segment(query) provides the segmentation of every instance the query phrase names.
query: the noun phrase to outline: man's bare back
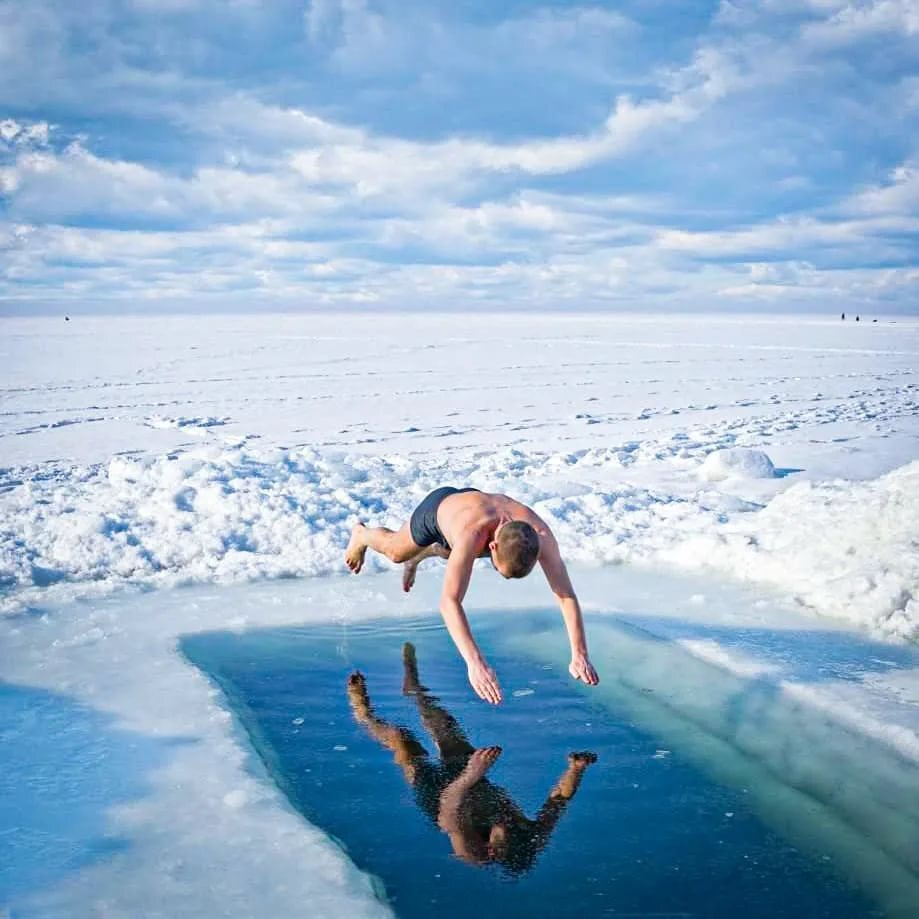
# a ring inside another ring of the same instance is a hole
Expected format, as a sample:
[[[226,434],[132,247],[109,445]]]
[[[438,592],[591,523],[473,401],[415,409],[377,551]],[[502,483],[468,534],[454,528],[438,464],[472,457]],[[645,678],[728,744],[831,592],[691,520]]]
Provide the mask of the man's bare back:
[[[570,675],[594,686],[599,680],[589,659],[580,608],[552,531],[529,507],[505,495],[445,487],[430,493],[398,532],[382,527],[368,528],[362,523],[355,524],[345,555],[346,564],[355,574],[361,570],[368,547],[404,565],[403,586],[406,591],[413,585],[418,565],[425,559],[434,556],[448,559],[439,608],[449,632],[467,666],[470,683],[480,697],[495,704],[502,700],[497,678],[477,647],[462,606],[475,559],[490,556],[495,568],[506,578],[524,577],[538,561],[560,606],[571,646]]]
[[[529,523],[540,537],[549,534],[549,529],[531,509],[506,495],[480,492],[476,491],[450,495],[443,500],[437,512],[437,521],[449,545],[456,545],[469,537],[479,549],[476,557],[487,557],[491,555],[487,545],[494,539],[496,531],[503,523],[516,520]]]

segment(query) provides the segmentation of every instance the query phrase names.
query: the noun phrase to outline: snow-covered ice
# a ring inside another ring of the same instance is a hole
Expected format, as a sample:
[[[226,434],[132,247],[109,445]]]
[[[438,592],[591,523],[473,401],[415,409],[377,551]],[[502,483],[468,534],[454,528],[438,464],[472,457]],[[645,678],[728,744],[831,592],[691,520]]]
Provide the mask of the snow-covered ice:
[[[148,764],[137,789],[104,783],[99,798],[108,834],[131,845],[97,854],[78,871],[17,896],[17,905],[42,915],[74,914],[90,903],[107,914],[135,914],[140,903],[160,902],[162,914],[250,914],[253,902],[276,916],[308,897],[322,914],[379,912],[372,886],[320,832],[305,824],[259,776],[215,691],[174,652],[177,635],[202,629],[415,613],[436,604],[436,561],[406,599],[389,564],[373,558],[361,578],[340,578],[342,545],[355,518],[398,525],[430,487],[451,483],[505,491],[533,504],[555,529],[591,616],[635,617],[682,653],[742,680],[767,681],[778,693],[910,761],[919,760],[919,674],[913,644],[919,631],[919,320],[854,324],[823,318],[588,316],[303,316],[9,318],[0,323],[0,660],[4,681],[82,722],[102,725],[114,751],[135,736]],[[499,586],[483,572],[473,579],[471,606],[546,602],[538,582]],[[852,658],[815,660],[822,634],[850,635]],[[22,761],[8,781],[24,781],[37,764]],[[25,740],[41,719],[32,717],[13,733]],[[97,832],[79,816],[73,832]],[[248,584],[293,576],[304,581]]]
[[[33,602],[100,592],[122,583],[158,585],[326,574],[340,569],[340,548],[356,516],[397,524],[432,486],[453,481],[512,492],[531,502],[557,526],[569,557],[587,562],[666,562],[769,583],[821,614],[844,617],[890,635],[915,638],[919,510],[918,322],[904,321],[857,326],[831,320],[628,317],[508,316],[479,321],[479,332],[460,317],[265,317],[85,319],[65,325],[48,319],[5,319],[0,491],[0,608],[14,612]]]

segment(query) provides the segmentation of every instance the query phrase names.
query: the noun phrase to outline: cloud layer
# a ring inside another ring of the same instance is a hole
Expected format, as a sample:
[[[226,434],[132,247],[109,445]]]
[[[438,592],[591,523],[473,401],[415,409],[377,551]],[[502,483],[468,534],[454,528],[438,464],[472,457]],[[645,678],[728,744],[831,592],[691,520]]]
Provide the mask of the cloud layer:
[[[81,304],[98,308],[391,306],[408,307],[703,309],[847,309],[883,313],[915,310],[919,292],[919,20],[911,0],[712,3],[673,16],[637,0],[611,11],[598,5],[449,4],[376,0],[169,0],[96,0],[88,5],[0,0],[0,274],[0,302],[18,311]]]

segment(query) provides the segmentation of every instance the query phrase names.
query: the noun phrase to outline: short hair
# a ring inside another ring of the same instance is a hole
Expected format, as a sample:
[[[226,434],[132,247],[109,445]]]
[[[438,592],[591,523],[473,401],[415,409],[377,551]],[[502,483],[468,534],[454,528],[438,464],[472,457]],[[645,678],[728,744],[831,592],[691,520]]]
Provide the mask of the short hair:
[[[496,553],[499,560],[505,568],[507,576],[513,578],[522,578],[529,574],[535,565],[538,558],[540,545],[538,535],[533,527],[527,522],[515,520],[507,523],[500,528],[496,538],[497,548]]]

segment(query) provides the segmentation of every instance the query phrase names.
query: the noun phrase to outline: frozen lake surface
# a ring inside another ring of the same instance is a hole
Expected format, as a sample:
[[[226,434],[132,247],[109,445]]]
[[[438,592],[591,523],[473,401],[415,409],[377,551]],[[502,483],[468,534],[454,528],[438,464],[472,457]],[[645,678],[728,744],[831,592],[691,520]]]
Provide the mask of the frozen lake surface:
[[[396,649],[414,623],[437,610],[442,562],[427,562],[407,597],[391,564],[373,557],[359,578],[343,576],[342,549],[355,519],[398,526],[431,488],[448,483],[504,492],[530,503],[556,533],[586,611],[592,655],[603,682],[586,700],[559,682],[557,699],[601,707],[609,741],[521,886],[550,870],[596,794],[639,807],[608,784],[617,731],[625,731],[640,776],[679,776],[646,802],[652,810],[684,787],[698,789],[702,802],[730,796],[723,824],[797,851],[795,876],[828,888],[843,912],[860,897],[887,916],[916,901],[915,765],[919,760],[919,404],[919,320],[849,323],[826,317],[346,315],[6,318],[0,321],[0,728],[2,737],[0,906],[17,916],[132,915],[294,915],[307,903],[317,916],[386,916],[373,877],[289,802],[258,757],[240,711],[179,652],[179,642],[215,630],[247,635],[283,627],[318,636],[373,620],[391,620]],[[463,690],[461,666],[441,651],[422,660],[477,743],[504,746],[493,776],[530,816],[569,751],[549,752],[527,779],[529,756],[483,719],[523,717],[540,695],[513,696],[533,666],[561,673],[563,646],[542,633],[550,596],[538,576],[507,584],[481,564],[473,575],[467,609],[522,617],[500,648],[508,710],[490,714]],[[387,718],[412,719],[412,706],[368,659],[368,689]],[[450,861],[451,842],[415,808],[436,855],[486,883],[489,871]],[[388,782],[409,794],[399,768],[376,746]]]
[[[430,489],[445,484],[467,484],[525,499],[548,521],[570,560],[662,564],[774,585],[823,615],[841,616],[893,636],[919,638],[919,557],[913,541],[919,528],[919,321],[856,324],[823,318],[580,316],[346,316],[289,315],[257,317],[153,317],[4,320],[0,356],[5,372],[0,391],[0,611],[99,593],[129,583],[153,586],[337,573],[350,526],[358,517],[397,527]]]

